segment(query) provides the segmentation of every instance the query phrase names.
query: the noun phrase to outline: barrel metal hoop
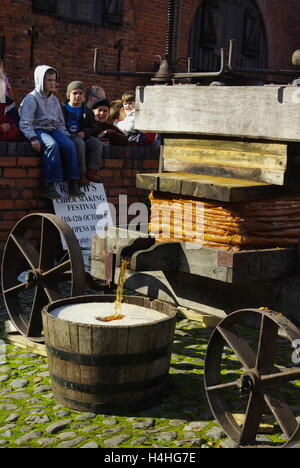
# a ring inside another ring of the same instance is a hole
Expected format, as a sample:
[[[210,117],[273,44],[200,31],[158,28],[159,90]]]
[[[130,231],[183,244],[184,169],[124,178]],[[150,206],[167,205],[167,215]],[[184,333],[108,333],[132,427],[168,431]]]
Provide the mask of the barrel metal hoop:
[[[77,382],[67,380],[51,373],[50,373],[52,381],[56,382],[60,386],[72,390],[95,395],[99,394],[104,393],[108,394],[112,392],[116,392],[120,393],[134,391],[151,388],[161,384],[167,379],[169,373],[166,372],[158,376],[140,381],[124,383],[94,384],[84,384]]]
[[[88,355],[76,353],[59,349],[46,343],[47,352],[52,355],[52,356],[61,360],[71,362],[76,364],[94,367],[117,366],[124,365],[129,366],[133,366],[141,364],[145,364],[169,355],[172,342],[160,348],[140,353],[116,355]]]

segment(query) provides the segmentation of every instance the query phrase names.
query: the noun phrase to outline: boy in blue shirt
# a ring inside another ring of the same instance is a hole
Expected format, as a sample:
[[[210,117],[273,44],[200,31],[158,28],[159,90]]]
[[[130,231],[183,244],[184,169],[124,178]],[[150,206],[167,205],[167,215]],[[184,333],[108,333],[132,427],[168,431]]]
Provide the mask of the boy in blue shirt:
[[[79,160],[80,170],[80,184],[88,184],[90,181],[99,182],[99,178],[97,174],[102,153],[103,143],[93,136],[96,131],[96,124],[93,112],[85,105],[85,87],[83,83],[79,81],[73,81],[68,85],[66,94],[68,101],[62,104],[62,108],[65,120],[67,130],[72,137],[72,139],[76,146]]]

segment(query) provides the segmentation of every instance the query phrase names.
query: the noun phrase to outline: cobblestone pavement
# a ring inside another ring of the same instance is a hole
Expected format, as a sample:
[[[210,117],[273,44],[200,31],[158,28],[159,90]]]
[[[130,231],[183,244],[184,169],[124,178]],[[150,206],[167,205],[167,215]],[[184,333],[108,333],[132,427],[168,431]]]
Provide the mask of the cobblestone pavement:
[[[0,448],[28,447],[33,448],[140,448],[170,448],[179,450],[185,448],[235,448],[235,444],[227,438],[224,432],[213,418],[204,392],[203,379],[205,351],[212,329],[203,327],[197,322],[178,317],[167,392],[160,405],[139,413],[134,413],[123,416],[79,412],[57,404],[51,393],[51,385],[46,358],[12,345],[4,345],[3,338],[4,314],[0,319],[0,335],[2,346],[0,350]],[[261,435],[261,441],[270,440],[268,435]]]
[[[212,447],[222,445],[233,446],[224,433],[214,421],[208,406],[203,386],[203,368],[205,348],[211,329],[201,328],[198,322],[182,319],[178,321],[173,348],[172,361],[167,391],[160,405],[138,413],[124,416],[86,413],[76,411],[58,404],[54,399],[51,392],[51,385],[46,358],[10,344],[3,346],[0,350],[0,447],[5,448],[28,447],[39,448],[43,447],[56,448],[110,448],[114,447],[141,448],[167,447],[172,448]],[[0,308],[0,337],[4,338],[3,329],[6,316],[4,310]]]

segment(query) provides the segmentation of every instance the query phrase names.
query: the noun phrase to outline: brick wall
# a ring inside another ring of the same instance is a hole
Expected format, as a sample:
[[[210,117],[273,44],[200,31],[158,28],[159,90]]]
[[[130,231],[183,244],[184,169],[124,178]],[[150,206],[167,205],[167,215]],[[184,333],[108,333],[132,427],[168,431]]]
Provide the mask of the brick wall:
[[[47,212],[54,213],[52,202],[42,196],[43,179],[40,156],[32,150],[28,142],[0,142],[0,255],[10,231],[21,218],[29,213],[40,212]],[[128,204],[143,200],[145,196],[145,191],[136,189],[135,180],[136,174],[140,172],[156,172],[158,168],[159,158],[158,150],[154,151],[151,146],[127,147],[110,147],[106,144],[99,174],[105,187],[107,197],[109,202],[114,204],[118,208],[119,194],[126,194],[128,198]]]
[[[163,55],[165,50],[167,11],[167,1],[155,0],[124,0],[124,12],[123,25],[119,27],[99,27],[82,23],[76,23],[32,12],[32,0],[1,0],[0,17],[1,30],[0,35],[5,37],[4,65],[14,90],[17,103],[19,103],[26,93],[31,91],[33,86],[33,68],[30,68],[30,38],[27,31],[33,24],[39,32],[34,48],[34,65],[47,64],[57,67],[60,74],[58,97],[64,99],[66,86],[71,80],[80,79],[88,85],[97,84],[104,86],[109,99],[119,98],[124,91],[146,83],[145,79],[107,77],[95,75],[93,69],[93,50],[98,47],[100,51],[99,66],[105,70],[117,70],[117,52],[115,48],[116,41],[122,40],[124,49],[122,52],[121,69],[128,71],[153,71],[157,53]],[[300,9],[298,0],[256,0],[265,22],[268,46],[268,67],[273,68],[289,68],[291,54],[300,45]],[[180,47],[179,56],[187,56],[191,26],[195,15],[203,0],[183,0]]]

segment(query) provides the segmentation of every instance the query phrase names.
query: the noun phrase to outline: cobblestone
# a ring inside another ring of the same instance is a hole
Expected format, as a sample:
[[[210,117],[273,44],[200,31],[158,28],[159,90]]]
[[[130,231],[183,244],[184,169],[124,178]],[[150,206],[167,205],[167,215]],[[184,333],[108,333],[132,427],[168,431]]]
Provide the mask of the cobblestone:
[[[0,367],[0,376],[5,378],[0,380],[0,448],[26,447],[37,448],[45,447],[50,448],[149,448],[164,447],[176,449],[193,448],[232,448],[236,447],[216,422],[209,408],[205,392],[203,379],[205,352],[212,329],[202,328],[198,322],[178,319],[167,391],[160,404],[141,412],[134,412],[123,416],[116,414],[96,414],[89,412],[79,412],[58,404],[53,397],[51,389],[51,382],[47,366],[47,358],[28,352],[9,344],[6,350],[5,362]],[[262,442],[271,441],[266,433],[260,436]]]

